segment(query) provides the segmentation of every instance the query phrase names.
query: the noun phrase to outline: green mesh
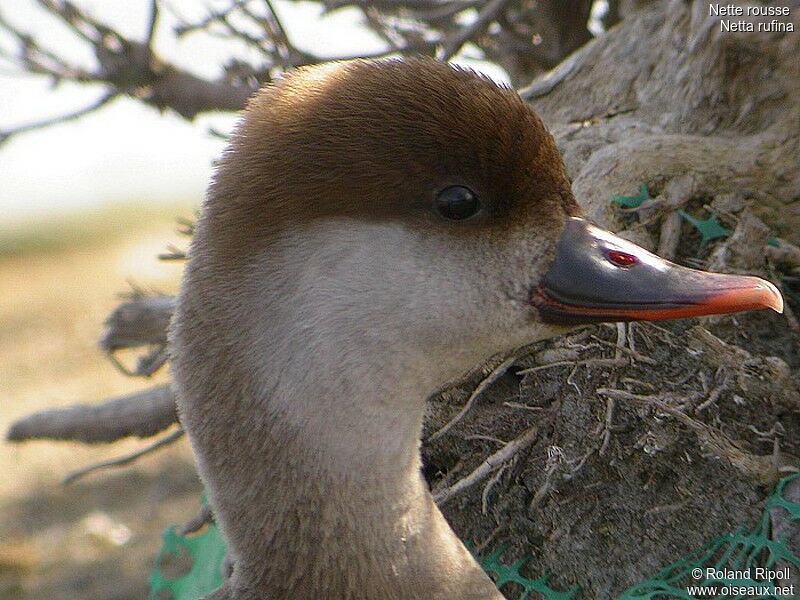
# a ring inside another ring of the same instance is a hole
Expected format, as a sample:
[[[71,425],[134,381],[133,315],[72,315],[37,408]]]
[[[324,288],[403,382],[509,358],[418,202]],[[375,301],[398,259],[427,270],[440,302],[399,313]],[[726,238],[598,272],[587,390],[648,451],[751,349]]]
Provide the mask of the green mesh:
[[[679,215],[699,231],[702,237],[702,243],[704,246],[714,239],[730,236],[731,231],[720,224],[717,218],[713,215],[707,219],[700,219],[695,217],[683,210],[678,210]],[[611,196],[610,201],[625,209],[634,209],[638,208],[645,202],[652,199],[646,183],[641,183],[639,187],[639,194],[632,196],[628,196],[617,194]],[[777,240],[773,239],[769,241],[770,245],[778,245]]]
[[[616,194],[611,196],[611,201],[617,204],[623,208],[630,209],[637,208],[646,201],[652,199],[649,193],[646,183],[641,183],[639,189],[639,193],[634,196],[628,196]]]
[[[729,585],[755,587],[762,585],[769,586],[777,582],[750,579],[710,580],[692,577],[692,569],[700,569],[704,574],[706,568],[712,567],[716,570],[743,571],[756,566],[762,566],[768,569],[775,569],[779,562],[783,565],[789,565],[792,570],[800,569],[800,558],[791,551],[786,539],[770,540],[770,510],[778,507],[786,510],[793,524],[800,526],[800,503],[792,502],[784,496],[785,487],[789,482],[800,479],[799,474],[782,479],[767,501],[763,515],[757,527],[750,533],[744,530],[714,539],[697,551],[665,568],[654,577],[629,589],[621,596],[619,600],[680,599],[692,599],[687,590],[688,586],[709,584],[718,587]],[[790,597],[771,593],[758,598],[789,600]],[[724,598],[732,600],[745,596],[709,595],[701,596],[710,599]]]
[[[222,565],[226,552],[225,542],[217,527],[211,523],[203,534],[190,537],[180,536],[172,526],[163,533],[163,545],[156,559],[156,563],[150,577],[150,600],[156,600],[164,597],[176,600],[195,600],[202,598],[220,587],[223,583],[222,572]],[[191,560],[191,569],[183,576],[169,580],[162,574],[161,565],[171,556],[178,557],[182,549],[188,552]]]
[[[530,600],[541,597],[551,600],[571,600],[577,592],[578,587],[566,592],[560,592],[549,587],[547,576],[534,579],[525,578],[519,572],[529,559],[521,559],[510,565],[505,565],[500,561],[507,547],[502,547],[486,557],[475,556],[481,566],[494,580],[498,589],[502,590],[507,583],[516,583],[523,589],[522,593],[518,596],[519,600]],[[532,592],[537,592],[542,596],[532,596]]]
[[[768,499],[761,519],[753,531],[743,530],[716,538],[699,549],[665,568],[653,577],[634,586],[623,593],[618,600],[666,600],[671,599],[690,600],[696,597],[688,594],[687,587],[704,585],[769,586],[777,582],[750,579],[710,580],[693,578],[692,570],[712,567],[718,570],[742,571],[758,565],[770,569],[788,566],[792,572],[800,568],[800,557],[791,552],[786,539],[770,540],[770,510],[777,508],[785,510],[792,524],[800,526],[800,503],[790,501],[784,494],[785,488],[791,481],[800,480],[800,473],[781,480]],[[221,568],[226,551],[223,538],[216,527],[211,525],[203,535],[188,538],[179,536],[172,527],[164,533],[164,543],[151,576],[151,600],[164,590],[169,591],[176,600],[197,600],[222,585]],[[493,577],[499,589],[512,582],[523,588],[518,600],[533,600],[539,598],[550,600],[572,600],[578,592],[577,587],[567,591],[557,591],[549,586],[547,577],[532,579],[522,576],[520,571],[527,561],[523,559],[507,565],[501,561],[506,548],[502,547],[487,556],[476,556],[483,569]],[[177,556],[182,546],[192,558],[192,568],[185,576],[171,580],[163,577],[160,570],[161,563],[169,555]],[[716,600],[743,600],[744,596],[715,595],[707,594],[698,597]],[[762,599],[790,600],[790,596],[771,594],[757,596]]]
[[[690,223],[701,233],[703,246],[714,239],[730,236],[731,231],[721,225],[715,215],[703,220],[695,217],[680,209],[678,213],[686,220]]]

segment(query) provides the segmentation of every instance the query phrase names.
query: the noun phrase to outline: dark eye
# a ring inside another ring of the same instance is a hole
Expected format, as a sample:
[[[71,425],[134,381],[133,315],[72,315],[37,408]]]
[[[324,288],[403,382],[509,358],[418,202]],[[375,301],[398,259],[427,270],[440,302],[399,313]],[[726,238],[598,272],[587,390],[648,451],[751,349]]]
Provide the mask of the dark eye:
[[[463,186],[454,185],[446,188],[440,191],[437,196],[435,202],[436,210],[444,217],[451,220],[463,220],[473,216],[480,210],[481,206],[480,202],[476,194],[471,190]]]

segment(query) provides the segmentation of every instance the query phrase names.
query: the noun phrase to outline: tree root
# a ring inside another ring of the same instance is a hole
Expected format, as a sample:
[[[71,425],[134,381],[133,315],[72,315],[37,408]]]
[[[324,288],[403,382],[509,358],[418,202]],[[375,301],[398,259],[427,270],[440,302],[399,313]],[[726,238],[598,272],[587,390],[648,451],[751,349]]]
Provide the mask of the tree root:
[[[174,442],[181,438],[184,434],[183,429],[179,429],[162,438],[150,445],[142,449],[127,455],[114,459],[100,462],[72,472],[65,477],[62,482],[64,485],[68,485],[89,474],[99,470],[129,465],[140,458]]]
[[[434,492],[433,496],[436,503],[441,505],[483,480],[522,450],[528,447],[537,439],[540,429],[537,424],[528,429],[521,435],[504,446],[499,450],[485,459],[478,467],[469,474],[452,485]]]
[[[150,437],[178,422],[174,393],[167,383],[145,391],[114,399],[98,405],[78,405],[63,409],[48,410],[32,414],[12,424],[7,434],[8,441],[18,442],[35,439],[68,440],[91,444],[112,442],[130,436],[143,438]]]

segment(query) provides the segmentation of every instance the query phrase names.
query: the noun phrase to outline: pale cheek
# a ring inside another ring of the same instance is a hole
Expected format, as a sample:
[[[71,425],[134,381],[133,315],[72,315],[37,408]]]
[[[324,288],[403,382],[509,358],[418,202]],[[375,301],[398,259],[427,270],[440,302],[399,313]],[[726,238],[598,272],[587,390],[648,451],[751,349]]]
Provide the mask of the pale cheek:
[[[538,335],[530,329],[531,311],[526,300],[536,277],[537,241],[517,234],[500,244],[481,238],[467,239],[410,229],[400,224],[378,224],[344,220],[319,224],[304,237],[315,242],[303,247],[300,301],[312,300],[303,310],[316,313],[308,320],[338,331],[339,336],[393,345],[399,351],[438,356],[459,351],[459,361],[480,360]]]

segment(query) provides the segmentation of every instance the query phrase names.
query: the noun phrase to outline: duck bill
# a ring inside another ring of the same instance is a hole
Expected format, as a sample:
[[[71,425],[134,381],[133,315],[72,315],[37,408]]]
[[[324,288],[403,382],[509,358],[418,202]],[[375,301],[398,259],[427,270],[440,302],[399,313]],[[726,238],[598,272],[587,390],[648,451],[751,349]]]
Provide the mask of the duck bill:
[[[531,300],[545,322],[565,324],[643,320],[651,321],[730,313],[770,308],[779,313],[783,311],[783,299],[774,285],[757,277],[712,273],[683,267],[667,261],[580,218],[569,218],[557,245],[554,262],[532,294]]]

